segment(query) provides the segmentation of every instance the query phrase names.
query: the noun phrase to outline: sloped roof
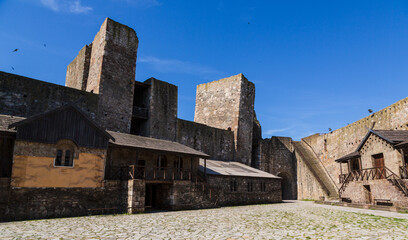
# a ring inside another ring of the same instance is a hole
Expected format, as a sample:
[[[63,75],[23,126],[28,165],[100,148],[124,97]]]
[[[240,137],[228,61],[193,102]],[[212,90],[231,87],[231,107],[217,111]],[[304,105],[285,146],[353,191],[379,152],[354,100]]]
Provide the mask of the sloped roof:
[[[358,151],[355,151],[340,158],[335,160],[337,162],[347,162],[348,160],[360,157],[360,155]]]
[[[108,133],[85,114],[76,105],[75,107],[75,102],[73,103],[67,104],[49,111],[29,117],[24,119],[23,117],[20,121],[18,121],[14,122],[7,127],[10,129],[21,126],[46,117],[50,115],[70,109],[73,109],[78,113],[89,123],[97,130],[108,138],[114,140],[112,136]]]
[[[210,160],[206,160],[206,169],[207,167],[206,173],[211,175],[234,176],[252,177],[259,178],[271,178],[280,179],[280,177],[274,175],[251,167],[241,163],[237,162],[230,161]],[[204,163],[200,162],[199,170],[204,172]]]
[[[337,162],[345,162],[349,160],[360,156],[359,152],[366,142],[371,134],[373,134],[379,137],[385,141],[391,144],[395,147],[397,148],[405,145],[408,144],[408,131],[406,130],[377,130],[369,129],[362,141],[357,148],[356,151],[346,155],[340,158],[335,160]]]
[[[408,131],[406,130],[374,130],[370,129],[358,147],[356,151],[359,151],[364,145],[367,140],[371,134],[373,134],[393,145],[406,141],[408,141]]]
[[[13,129],[9,129],[9,125],[23,120],[26,119],[22,117],[18,117],[9,115],[0,115],[0,131],[5,132],[15,132],[17,131]]]
[[[210,157],[206,154],[186,146],[177,142],[175,142],[140,136],[110,131],[107,132],[112,135],[115,139],[115,141],[110,140],[110,144],[121,146],[129,147],[148,150],[166,152],[186,155],[195,156],[203,158],[207,158]]]

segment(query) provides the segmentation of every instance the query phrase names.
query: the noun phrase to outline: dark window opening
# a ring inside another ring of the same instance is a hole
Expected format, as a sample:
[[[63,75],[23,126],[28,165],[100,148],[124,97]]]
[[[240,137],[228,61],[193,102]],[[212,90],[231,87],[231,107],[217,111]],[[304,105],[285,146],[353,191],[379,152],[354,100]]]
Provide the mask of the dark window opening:
[[[166,156],[162,155],[159,155],[158,159],[157,160],[157,166],[158,170],[164,170],[167,166],[167,160]]]
[[[260,184],[260,188],[261,192],[266,192],[266,183],[265,182],[261,182]]]
[[[174,160],[174,168],[178,171],[182,170],[183,168],[183,159],[180,157],[179,156],[176,160],[175,162]]]
[[[230,191],[232,192],[236,192],[237,190],[237,183],[234,179],[234,181],[231,181],[230,184]]]
[[[350,167],[351,171],[360,171],[360,168],[359,159],[351,159],[350,162]]]
[[[253,186],[252,182],[248,182],[247,185],[247,190],[248,192],[252,192],[253,190]]]
[[[65,151],[61,149],[57,149],[57,152],[54,163],[55,166],[63,166],[72,167],[73,165],[73,155],[74,155],[72,150],[65,150]]]

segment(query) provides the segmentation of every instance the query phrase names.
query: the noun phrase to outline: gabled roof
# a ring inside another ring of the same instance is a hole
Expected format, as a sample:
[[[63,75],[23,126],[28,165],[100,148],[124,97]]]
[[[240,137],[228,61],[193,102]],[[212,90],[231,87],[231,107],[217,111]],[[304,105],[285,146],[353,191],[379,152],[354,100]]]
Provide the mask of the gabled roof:
[[[255,177],[256,178],[268,178],[281,179],[281,178],[272,174],[259,170],[238,162],[230,161],[210,160],[206,160],[206,173],[210,175],[229,176]],[[204,172],[204,163],[200,163],[199,170]]]
[[[371,134],[373,134],[379,137],[392,145],[397,148],[400,147],[404,146],[408,144],[408,131],[406,130],[378,130],[368,129],[368,131],[362,141],[357,148],[356,151],[346,155],[340,158],[335,160],[337,162],[346,162],[351,159],[355,158],[360,157],[360,156],[359,152],[366,142]]]
[[[389,143],[393,145],[406,141],[408,141],[408,131],[406,130],[374,130],[370,129],[366,135],[363,139],[363,140],[358,147],[356,151],[360,151],[371,134],[373,134],[379,137]]]
[[[72,109],[78,113],[90,124],[97,129],[100,133],[104,135],[108,138],[114,140],[114,139],[108,132],[103,129],[85,114],[74,104],[76,103],[70,103],[49,111],[29,117],[13,123],[8,126],[8,129],[10,129],[24,125],[32,122],[46,117],[50,115],[70,109]]]
[[[107,131],[115,138],[115,141],[110,140],[110,144],[119,146],[128,147],[146,150],[156,151],[186,155],[199,157],[204,158],[210,157],[206,154],[186,146],[177,142],[175,142],[146,137],[139,136],[130,134],[120,133],[111,131]]]

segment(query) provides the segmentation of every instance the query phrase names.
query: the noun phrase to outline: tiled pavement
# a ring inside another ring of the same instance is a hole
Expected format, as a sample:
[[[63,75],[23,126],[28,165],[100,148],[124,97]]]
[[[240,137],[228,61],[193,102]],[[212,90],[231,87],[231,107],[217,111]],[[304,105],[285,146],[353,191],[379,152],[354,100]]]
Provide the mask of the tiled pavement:
[[[214,209],[187,211],[164,212],[130,215],[114,215],[42,220],[2,223],[0,225],[0,239],[408,239],[408,215],[371,210],[367,210],[320,205],[309,202],[294,201],[289,203],[232,207]],[[385,214],[390,217],[377,216]]]

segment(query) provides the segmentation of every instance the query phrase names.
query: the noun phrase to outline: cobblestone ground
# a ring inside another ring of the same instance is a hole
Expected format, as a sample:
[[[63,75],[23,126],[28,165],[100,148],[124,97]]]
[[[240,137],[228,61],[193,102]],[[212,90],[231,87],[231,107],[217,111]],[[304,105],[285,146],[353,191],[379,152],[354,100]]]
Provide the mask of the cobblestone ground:
[[[258,205],[202,210],[152,213],[145,214],[97,216],[57,219],[28,221],[5,223],[0,224],[0,239],[408,239],[408,219],[404,219],[406,215],[395,214],[403,218],[384,217],[375,215],[338,210],[339,208],[328,206],[324,206],[306,202],[295,202],[269,205]]]

